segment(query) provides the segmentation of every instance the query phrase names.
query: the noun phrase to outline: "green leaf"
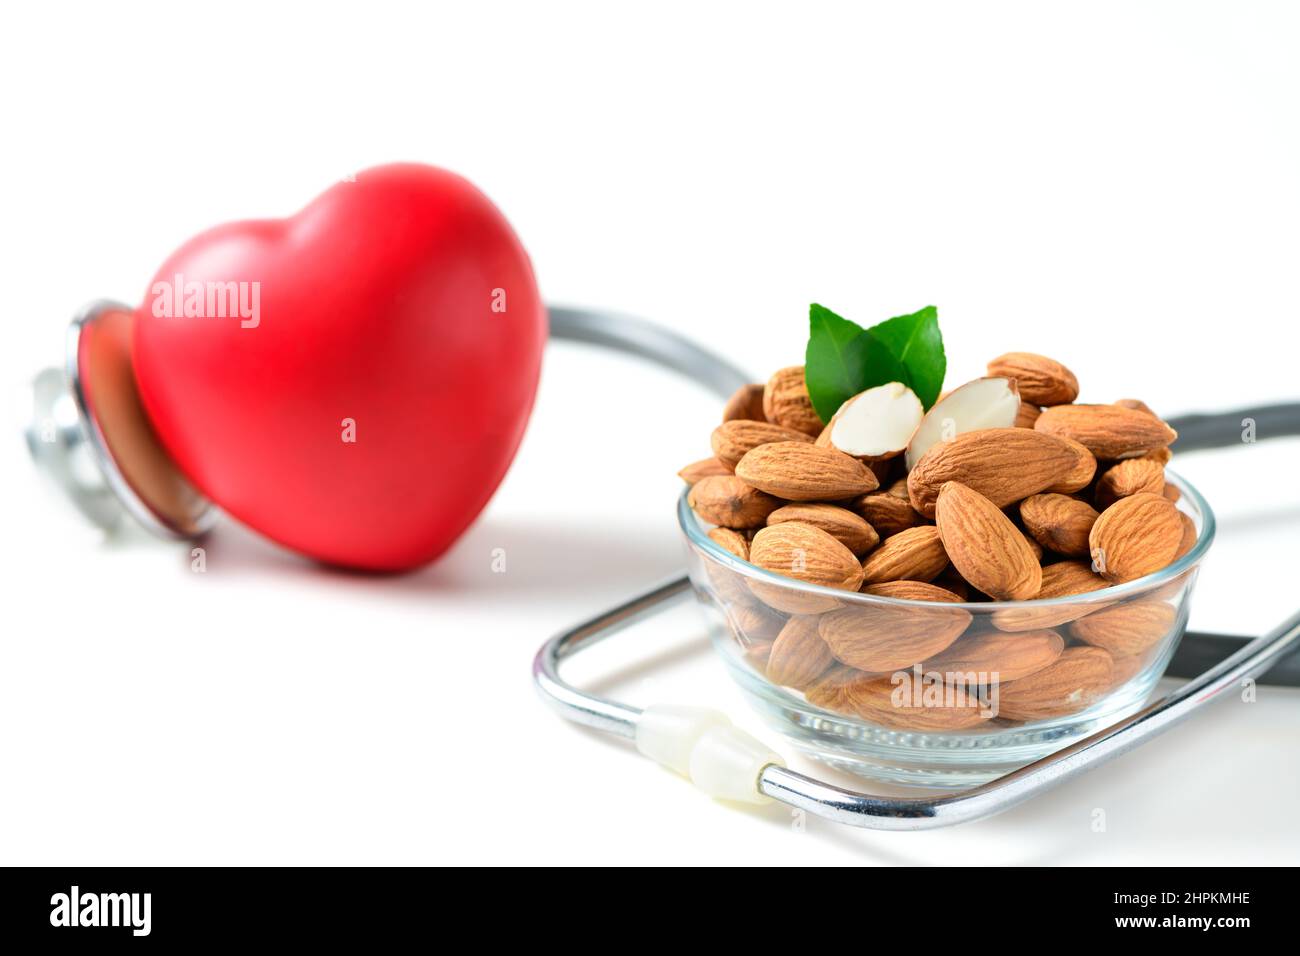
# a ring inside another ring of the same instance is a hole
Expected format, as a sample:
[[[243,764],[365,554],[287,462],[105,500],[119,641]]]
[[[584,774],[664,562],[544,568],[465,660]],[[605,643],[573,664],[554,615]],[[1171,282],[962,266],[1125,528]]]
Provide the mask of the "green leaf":
[[[932,407],[941,391],[946,370],[946,360],[935,307],[930,306],[910,315],[898,316],[866,329],[814,302],[810,307],[810,330],[805,359],[805,380],[815,411],[827,423],[844,401],[866,389],[893,381],[902,382],[915,392],[925,408]]]
[[[862,390],[861,382],[866,379],[868,372],[868,351],[871,344],[863,328],[814,302],[810,307],[809,334],[805,358],[805,380],[813,406],[823,423],[827,423],[845,400]]]
[[[924,408],[929,409],[935,402],[941,392],[946,371],[946,358],[935,306],[928,306],[914,313],[891,318],[868,329],[867,334],[891,353],[903,371],[903,377],[884,381],[898,380],[907,385],[916,393]],[[885,382],[874,381],[860,386],[860,390]]]

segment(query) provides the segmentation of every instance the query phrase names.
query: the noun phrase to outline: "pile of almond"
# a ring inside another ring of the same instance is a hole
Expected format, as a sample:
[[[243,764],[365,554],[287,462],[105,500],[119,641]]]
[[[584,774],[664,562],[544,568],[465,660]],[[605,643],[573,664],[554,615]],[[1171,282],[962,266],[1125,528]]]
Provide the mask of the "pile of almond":
[[[911,389],[897,382],[865,390],[847,401],[823,424],[809,399],[802,366],[781,369],[764,385],[745,385],[730,398],[711,440],[713,456],[683,468],[691,505],[715,542],[737,557],[768,571],[827,588],[928,603],[863,605],[748,578],[720,566],[711,570],[713,590],[751,663],[773,682],[803,691],[810,702],[892,727],[915,730],[965,729],[982,723],[973,694],[933,706],[899,706],[890,674],[914,666],[945,675],[978,674],[981,685],[998,684],[1000,723],[1044,719],[1081,711],[1137,674],[1174,626],[1176,608],[1162,592],[1107,602],[1105,588],[1159,571],[1191,550],[1198,532],[1163,474],[1176,433],[1142,402],[1130,399],[1108,404],[1076,404],[1078,380],[1062,363],[1032,353],[1008,353],[988,363],[988,375],[944,394],[927,413]],[[1012,602],[1086,594],[1088,600],[1068,607],[994,608],[983,614],[956,605],[987,601]]]

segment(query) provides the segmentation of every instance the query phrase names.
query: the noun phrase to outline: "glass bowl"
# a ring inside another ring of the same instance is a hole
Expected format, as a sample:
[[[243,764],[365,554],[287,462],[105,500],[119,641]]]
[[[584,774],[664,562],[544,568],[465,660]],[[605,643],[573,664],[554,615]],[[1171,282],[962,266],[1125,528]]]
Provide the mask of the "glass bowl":
[[[1198,538],[1188,554],[1153,575],[1084,594],[1045,600],[948,604],[896,599],[820,587],[768,572],[736,557],[706,536],[710,529],[689,506],[685,490],[678,501],[678,519],[686,540],[690,579],[706,613],[711,641],[750,703],[768,723],[812,757],[840,769],[896,784],[933,788],[975,786],[1029,763],[1138,711],[1162,674],[1187,626],[1190,593],[1200,564],[1213,539],[1215,524],[1209,505],[1191,485],[1167,470],[1165,479],[1181,492],[1177,507],[1193,520]],[[768,668],[778,635],[785,652]]]

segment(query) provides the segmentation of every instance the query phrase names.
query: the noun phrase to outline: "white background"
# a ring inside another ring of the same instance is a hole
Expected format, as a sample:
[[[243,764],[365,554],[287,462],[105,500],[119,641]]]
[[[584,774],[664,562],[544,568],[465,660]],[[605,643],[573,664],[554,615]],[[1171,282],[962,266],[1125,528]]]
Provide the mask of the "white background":
[[[6,612],[0,648],[0,862],[33,864],[573,862],[596,863],[1294,863],[1300,856],[1300,692],[1262,688],[1257,704],[1224,701],[1161,739],[1061,790],[988,822],[926,834],[869,834],[812,820],[798,833],[781,807],[749,812],[715,804],[622,746],[562,723],[533,696],[527,667],[548,634],[679,568],[682,557],[672,514],[678,466],[705,454],[718,403],[704,392],[651,369],[570,346],[549,349],[536,415],[513,471],[479,522],[443,562],[408,577],[376,580],[323,571],[226,523],[208,544],[208,573],[191,574],[185,550],[131,534],[105,542],[39,486],[17,435],[21,386],[37,368],[60,360],[64,322],[83,301],[104,295],[136,302],[163,257],[190,234],[224,219],[287,214],[347,172],[399,158],[441,164],[469,176],[501,205],[530,250],[548,300],[619,308],[679,328],[759,374],[801,360],[808,302],[816,299],[863,323],[938,304],[955,384],[1007,349],[1041,350],[1073,366],[1090,401],[1137,395],[1167,414],[1297,397],[1300,234],[1300,18],[1288,3],[645,5],[474,4],[474,10],[367,3],[336,5],[6,5],[0,25],[0,248],[8,319],[0,369],[15,409],[0,454],[7,514],[0,549]],[[1222,535],[1201,576],[1193,625],[1242,633],[1262,631],[1292,611],[1300,510],[1297,442],[1265,443],[1177,462],[1219,510]],[[636,700],[712,701],[755,726],[685,608],[599,663],[596,685]],[[507,549],[507,574],[489,571],[495,547]],[[1106,810],[1107,832],[1092,832],[1095,808]]]

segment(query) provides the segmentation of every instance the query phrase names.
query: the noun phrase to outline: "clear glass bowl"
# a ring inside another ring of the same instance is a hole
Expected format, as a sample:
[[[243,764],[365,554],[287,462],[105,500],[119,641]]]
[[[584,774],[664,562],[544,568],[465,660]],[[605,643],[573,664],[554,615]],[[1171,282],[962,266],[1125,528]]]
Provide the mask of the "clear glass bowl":
[[[768,723],[812,757],[838,768],[891,783],[922,787],[965,787],[984,782],[1038,759],[1139,710],[1160,677],[1186,628],[1191,588],[1214,535],[1215,521],[1207,503],[1193,487],[1167,470],[1165,479],[1182,493],[1177,506],[1192,519],[1199,535],[1193,548],[1179,560],[1152,575],[1085,594],[1047,600],[948,604],[894,599],[819,587],[769,572],[741,560],[710,539],[683,492],[678,503],[678,519],[686,539],[690,578],[706,613],[712,642],[749,701]],[[782,635],[784,653],[770,672],[790,687],[768,677],[774,642]]]

